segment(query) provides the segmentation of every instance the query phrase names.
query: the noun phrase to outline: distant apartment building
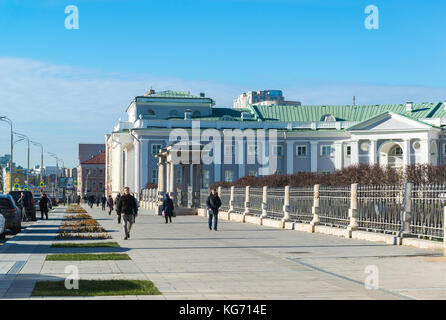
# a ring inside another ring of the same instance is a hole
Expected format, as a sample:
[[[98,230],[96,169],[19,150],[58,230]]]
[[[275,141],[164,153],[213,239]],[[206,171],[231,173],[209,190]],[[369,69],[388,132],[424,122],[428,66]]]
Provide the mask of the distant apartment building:
[[[77,169],[77,177],[78,181],[77,194],[81,196],[88,196],[92,195],[96,196],[100,196],[104,195],[105,191],[105,152],[102,152],[94,157],[80,163]]]
[[[301,105],[300,101],[286,101],[281,90],[264,90],[262,91],[250,91],[246,93],[242,93],[239,97],[237,97],[234,101],[233,107],[237,109],[243,109],[248,108],[249,105],[260,105],[264,106],[277,105]]]

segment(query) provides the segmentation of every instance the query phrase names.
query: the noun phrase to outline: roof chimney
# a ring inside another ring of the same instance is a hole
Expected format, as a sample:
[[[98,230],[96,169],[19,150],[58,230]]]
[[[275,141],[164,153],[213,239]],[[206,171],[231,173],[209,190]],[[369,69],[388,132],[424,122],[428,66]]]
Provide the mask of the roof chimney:
[[[200,93],[200,97],[204,98],[205,97],[205,93]]]
[[[414,107],[414,103],[412,102],[407,102],[406,105],[406,111],[411,112],[412,112]]]

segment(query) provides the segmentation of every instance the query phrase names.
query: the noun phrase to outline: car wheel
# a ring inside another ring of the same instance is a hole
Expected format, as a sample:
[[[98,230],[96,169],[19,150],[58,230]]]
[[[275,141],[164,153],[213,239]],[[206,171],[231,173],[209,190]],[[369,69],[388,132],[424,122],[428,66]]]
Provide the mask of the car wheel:
[[[6,236],[6,233],[4,232],[0,234],[0,240],[4,240]]]

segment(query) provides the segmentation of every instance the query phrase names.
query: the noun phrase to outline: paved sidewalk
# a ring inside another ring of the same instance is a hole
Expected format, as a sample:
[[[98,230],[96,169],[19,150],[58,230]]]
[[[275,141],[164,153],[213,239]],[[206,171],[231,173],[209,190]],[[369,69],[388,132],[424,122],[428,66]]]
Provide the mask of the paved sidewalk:
[[[9,261],[27,261],[6,290],[1,288],[8,286],[7,278],[0,280],[0,298],[28,298],[36,279],[64,279],[64,267],[69,263],[78,266],[81,279],[147,279],[153,281],[163,294],[162,296],[141,296],[111,297],[115,299],[410,299],[446,299],[446,261],[441,252],[340,238],[332,236],[276,229],[228,221],[219,221],[219,232],[209,231],[205,218],[196,216],[180,216],[174,219],[174,223],[166,225],[162,217],[144,214],[138,215],[129,240],[123,240],[122,226],[117,224],[115,215],[110,216],[99,208],[87,208],[88,212],[109,231],[114,240],[120,244],[121,248],[86,249],[82,248],[74,249],[49,248],[60,222],[55,220],[40,222],[15,240],[15,245],[6,250],[0,247],[0,273],[13,266]],[[127,252],[133,261],[88,261],[76,262],[44,261],[46,253],[69,252],[98,252]],[[379,290],[367,290],[363,284],[367,276],[365,270],[367,266],[377,266],[379,273]],[[109,297],[96,297],[102,299]]]

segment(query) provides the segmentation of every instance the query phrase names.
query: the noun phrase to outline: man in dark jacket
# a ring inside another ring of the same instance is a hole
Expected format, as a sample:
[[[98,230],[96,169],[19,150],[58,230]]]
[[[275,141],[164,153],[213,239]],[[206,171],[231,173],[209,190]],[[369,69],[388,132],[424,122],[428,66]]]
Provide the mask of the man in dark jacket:
[[[164,213],[165,221],[166,225],[168,222],[168,218],[170,221],[171,224],[172,222],[172,218],[174,211],[174,205],[172,200],[169,196],[168,193],[165,193],[163,200],[163,206],[162,210]]]
[[[123,227],[125,235],[124,240],[127,240],[130,236],[130,232],[132,225],[134,221],[134,217],[137,216],[138,208],[136,204],[136,200],[134,196],[130,195],[128,187],[124,187],[124,194],[120,198],[116,209],[118,215],[123,215]]]
[[[218,211],[221,205],[221,201],[219,197],[216,189],[212,189],[211,193],[206,202],[209,214],[209,218],[208,222],[209,226],[209,229],[212,230],[212,220],[214,220],[214,225],[213,227],[215,231],[217,231],[218,215]]]
[[[43,221],[44,215],[46,216],[46,220],[48,220],[49,205],[50,207],[51,205],[52,204],[48,205],[50,202],[50,201],[46,195],[45,193],[41,195],[43,196],[42,197],[39,203],[39,205],[41,213],[41,218]]]
[[[119,204],[119,200],[121,196],[121,195],[122,194],[118,193],[115,199],[115,203],[114,203],[117,208],[118,202]],[[118,213],[117,216],[118,224],[120,224],[121,220],[121,214]]]

